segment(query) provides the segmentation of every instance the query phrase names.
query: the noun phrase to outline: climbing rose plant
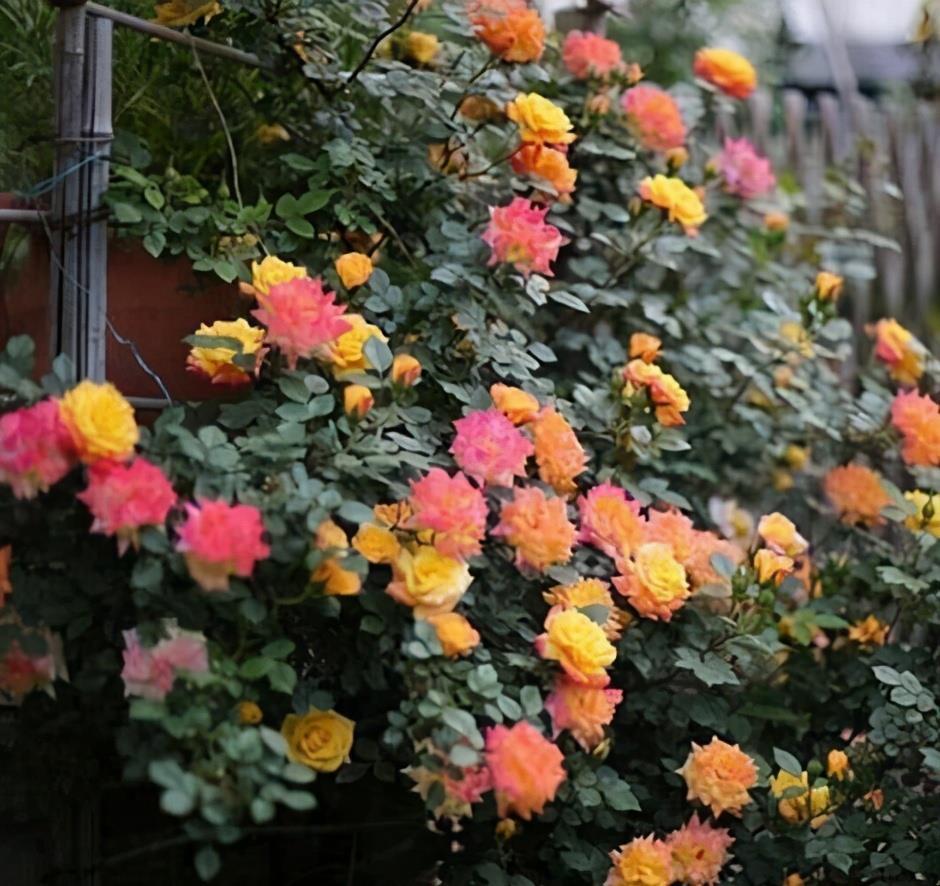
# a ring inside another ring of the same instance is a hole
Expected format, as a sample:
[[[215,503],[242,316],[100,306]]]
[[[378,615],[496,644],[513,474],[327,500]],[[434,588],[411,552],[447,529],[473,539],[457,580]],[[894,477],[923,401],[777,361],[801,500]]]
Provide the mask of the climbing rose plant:
[[[892,318],[871,326],[873,353],[840,316],[845,278],[869,259],[872,240],[855,226],[851,185],[832,179],[829,236],[800,221],[800,197],[745,137],[715,139],[715,115],[732,122],[758,77],[748,60],[721,48],[702,48],[681,84],[651,84],[615,41],[585,33],[551,34],[524,0],[474,0],[468,3],[300,3],[263,15],[212,5],[194,17],[162,3],[161,19],[181,27],[211,13],[210,35],[257,47],[279,78],[261,82],[258,138],[272,146],[242,204],[201,246],[198,216],[153,199],[128,228],[155,253],[189,251],[200,269],[240,279],[245,309],[196,329],[179,356],[221,394],[142,421],[112,384],[74,380],[63,360],[39,384],[32,380],[32,343],[15,337],[1,355],[0,692],[20,708],[17,753],[28,770],[67,734],[75,764],[122,754],[127,782],[153,782],[208,880],[225,864],[225,845],[285,817],[341,835],[380,820],[399,870],[367,854],[357,865],[387,883],[540,884],[897,883],[940,878],[937,633],[940,622],[940,415],[937,361]],[[166,183],[116,166],[114,204]],[[73,711],[97,724],[77,738]]]

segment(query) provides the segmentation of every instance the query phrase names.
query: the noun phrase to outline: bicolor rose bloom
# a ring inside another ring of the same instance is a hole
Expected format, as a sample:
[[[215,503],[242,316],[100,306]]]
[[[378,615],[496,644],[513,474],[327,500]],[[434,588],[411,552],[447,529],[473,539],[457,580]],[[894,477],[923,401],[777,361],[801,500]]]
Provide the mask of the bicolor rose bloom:
[[[892,424],[899,432],[902,438],[901,457],[907,465],[928,467],[940,465],[940,406],[927,394],[922,395],[913,390],[896,394],[891,406],[890,415]]]
[[[671,852],[665,842],[650,836],[636,838],[611,852],[610,856],[613,866],[606,879],[604,886],[669,886],[675,880]]]
[[[674,613],[683,606],[690,594],[685,568],[676,558],[670,545],[657,542],[648,542],[639,546],[630,558],[617,563],[625,574],[614,577],[613,583],[617,590],[628,599],[639,615],[655,620],[670,621]]]
[[[642,199],[667,212],[669,221],[679,224],[688,236],[696,236],[701,225],[707,220],[708,216],[699,194],[677,178],[658,174],[653,177],[648,177],[642,180],[639,187],[639,193]]]
[[[275,256],[268,255],[260,262],[253,261],[251,266],[252,274],[252,282],[250,286],[243,283],[243,291],[256,297],[260,295],[267,295],[274,286],[294,280],[307,277],[307,271],[305,267],[294,265]]]
[[[771,794],[778,799],[778,814],[788,822],[794,824],[809,822],[813,829],[821,827],[827,819],[830,806],[829,786],[810,787],[808,772],[803,771],[799,776],[781,769],[778,774],[771,779],[770,786]],[[801,789],[803,793],[796,793],[796,789]]]
[[[640,84],[629,89],[622,95],[621,104],[629,127],[634,136],[646,150],[665,152],[684,146],[687,133],[678,105],[673,97],[667,92],[651,84]]]
[[[826,271],[819,271],[816,276],[814,284],[814,291],[817,297],[822,301],[836,302],[842,293],[844,285],[844,278],[837,274]]]
[[[866,329],[875,337],[874,356],[885,365],[891,377],[902,385],[915,386],[923,374],[926,349],[910,332],[893,319],[882,319]]]
[[[611,724],[618,704],[623,700],[622,690],[599,687],[577,682],[566,675],[557,678],[552,692],[545,701],[545,708],[552,720],[553,735],[556,739],[563,730],[567,730],[584,750],[590,754],[604,739],[604,727]]]
[[[606,80],[612,73],[622,70],[624,66],[620,46],[616,42],[591,32],[573,30],[566,35],[562,48],[562,58],[566,68],[577,79],[585,80],[593,77]]]
[[[100,459],[124,460],[132,455],[139,438],[139,430],[135,421],[133,407],[112,384],[84,380],[66,393],[59,402],[60,417],[71,433],[74,446],[81,461],[90,465]]]
[[[486,729],[485,756],[496,795],[498,813],[501,818],[513,813],[526,820],[530,820],[533,814],[541,814],[546,803],[553,801],[559,786],[566,778],[561,751],[528,722],[520,721],[509,727],[499,725]]]
[[[796,527],[790,519],[778,512],[774,512],[760,518],[757,529],[758,534],[767,546],[779,554],[794,558],[799,557],[807,551],[809,544],[807,540],[797,532]]]
[[[714,827],[711,823],[700,821],[697,812],[683,827],[670,834],[666,839],[666,843],[672,855],[675,877],[689,886],[717,886],[722,868],[731,859],[729,850],[734,840],[727,829]]]
[[[560,495],[570,495],[577,490],[575,479],[586,470],[587,457],[573,429],[565,418],[552,407],[543,407],[531,424],[534,441],[534,450],[540,478]]]
[[[355,374],[361,374],[373,368],[364,351],[366,343],[372,338],[376,338],[383,342],[387,342],[387,338],[378,326],[368,323],[360,314],[350,314],[343,318],[347,325],[346,331],[329,344],[322,356],[330,363],[335,378],[343,379]]]
[[[30,654],[24,650],[16,638],[9,642],[0,658],[0,693],[16,697],[24,696],[32,691],[46,687],[55,680],[55,662],[52,654]]]
[[[740,99],[748,97],[756,88],[757,74],[752,64],[739,54],[729,50],[717,48],[703,48],[697,52],[694,60],[693,69],[695,75],[716,87],[729,96]]]
[[[606,670],[616,658],[616,649],[609,641],[602,627],[577,609],[551,610],[545,622],[546,631],[535,640],[535,647],[540,657],[558,662],[571,679],[583,684],[604,687],[610,682]]]
[[[188,370],[209,379],[213,384],[236,386],[248,384],[253,376],[257,376],[262,360],[267,351],[263,346],[265,330],[249,325],[245,319],[240,318],[234,321],[215,321],[212,325],[201,324],[195,334],[203,337],[235,339],[241,346],[240,352],[226,346],[214,347],[196,346],[192,347],[186,361]],[[239,358],[249,366],[239,365]]]
[[[596,578],[582,578],[568,585],[558,585],[543,593],[543,598],[554,610],[579,609],[589,606],[604,606],[608,611],[608,616],[602,627],[606,636],[612,641],[619,639],[625,625],[629,623],[630,617],[626,612],[615,606],[608,583]]]
[[[525,0],[469,0],[467,7],[468,14],[477,36],[494,54],[506,62],[527,63],[539,60],[544,49],[545,27],[537,11],[527,6]]]
[[[904,499],[914,507],[914,513],[907,517],[904,522],[906,527],[915,532],[924,531],[936,537],[940,537],[940,494],[930,495],[920,490],[913,490],[904,493]]]
[[[223,501],[200,500],[197,504],[186,504],[187,519],[178,529],[177,550],[184,554],[191,577],[206,591],[228,591],[230,575],[249,578],[257,561],[268,558],[271,549],[262,540],[264,528],[260,511],[252,505],[231,505]]]
[[[521,141],[526,144],[549,145],[566,145],[576,140],[576,136],[572,131],[573,125],[564,111],[551,101],[536,93],[520,94],[507,104],[506,111],[508,118],[518,126]]]
[[[560,248],[567,242],[558,228],[544,221],[549,207],[538,207],[525,198],[515,197],[508,205],[501,207],[489,207],[490,221],[482,236],[483,241],[491,248],[490,266],[500,263],[511,264],[526,277],[533,272],[549,277],[554,276],[550,263],[557,259]]]
[[[629,355],[630,359],[640,359],[647,363],[655,363],[661,354],[662,341],[656,336],[640,332],[632,334],[629,341]]]
[[[519,388],[496,383],[492,385],[489,392],[496,408],[501,412],[516,426],[526,424],[534,419],[540,408],[538,400],[531,394]]]
[[[535,180],[536,187],[546,183],[562,202],[568,203],[575,188],[577,173],[569,164],[566,153],[562,151],[539,144],[524,144],[511,158],[512,169],[519,175],[525,175]]]
[[[427,620],[434,629],[444,655],[453,658],[467,654],[480,644],[480,635],[463,615],[453,612],[428,615]]]
[[[349,321],[342,316],[346,309],[345,305],[335,305],[335,294],[324,289],[321,278],[299,277],[271,286],[266,293],[258,292],[259,307],[251,313],[267,327],[267,340],[283,352],[291,369],[296,368],[298,359],[314,357],[351,327]]]
[[[201,633],[181,630],[173,623],[164,626],[166,636],[153,647],[148,648],[141,645],[137,629],[123,631],[124,642],[122,678],[125,685],[125,695],[157,700],[165,699],[179,673],[198,674],[208,672],[209,662],[205,637]]]
[[[740,817],[742,808],[752,801],[748,791],[757,784],[757,768],[753,760],[736,745],[731,745],[714,736],[709,744],[702,746],[692,743],[692,750],[683,766],[677,771],[685,780],[688,789],[687,800],[696,800],[709,807],[717,818],[725,811]]]
[[[633,359],[624,367],[623,374],[625,385],[623,392],[624,397],[631,397],[637,390],[645,388],[655,412],[656,420],[665,427],[682,426],[685,422],[681,414],[689,410],[691,404],[687,393],[673,376],[663,371],[658,365],[646,362],[641,359]]]
[[[455,422],[456,435],[450,449],[458,465],[463,471],[482,485],[512,486],[516,477],[526,477],[526,459],[536,451],[531,441],[523,434],[496,408],[471,413]]]
[[[540,488],[517,488],[513,499],[503,503],[500,513],[500,522],[492,531],[493,536],[502,537],[516,552],[515,562],[519,569],[543,572],[550,566],[566,563],[571,559],[573,546],[576,539],[576,529],[568,519],[565,500],[561,498],[548,498]]]
[[[471,484],[461,471],[451,477],[442,468],[432,468],[422,479],[411,483],[411,493],[408,501],[412,514],[406,523],[407,528],[419,531],[428,530],[433,533],[433,545],[441,553],[451,558],[462,559],[479,553],[486,528],[487,508],[482,492]]]
[[[420,362],[413,356],[402,352],[394,357],[391,369],[391,376],[393,383],[402,387],[412,387],[416,385],[422,374],[422,367]]]
[[[420,618],[452,612],[473,580],[466,562],[442,554],[432,546],[418,544],[413,549],[402,548],[393,563],[393,578],[387,588],[388,594],[397,601],[413,608],[415,617]]]
[[[720,538],[712,532],[696,529],[690,519],[675,508],[664,510],[649,509],[645,526],[645,541],[664,543],[671,547],[675,557],[685,569],[692,589],[711,584],[726,584],[727,580],[717,574],[711,562],[712,554],[720,554],[737,566],[743,558],[743,552],[738,546]]]
[[[160,468],[139,457],[128,464],[103,460],[89,467],[87,488],[76,496],[89,508],[94,520],[90,531],[117,537],[119,551],[122,555],[130,544],[137,548],[140,529],[145,526],[162,526],[177,497],[171,484]]]
[[[730,193],[745,199],[751,199],[763,196],[771,192],[776,187],[776,181],[770,161],[765,157],[758,154],[753,144],[747,138],[733,139],[727,137],[717,161],[718,167],[725,183],[725,189]]]
[[[32,499],[40,492],[45,492],[68,473],[76,463],[76,451],[69,429],[61,419],[59,407],[56,401],[49,399],[0,415],[0,482],[11,486],[15,498]]]
[[[579,541],[592,545],[614,559],[628,557],[644,540],[644,520],[640,514],[640,504],[627,496],[626,491],[607,482],[594,487],[578,499],[580,518]]]
[[[823,487],[827,497],[843,522],[851,524],[859,523],[871,526],[885,522],[880,513],[883,508],[891,503],[891,499],[882,482],[880,474],[865,466],[858,464],[850,464],[831,469],[824,478]]]

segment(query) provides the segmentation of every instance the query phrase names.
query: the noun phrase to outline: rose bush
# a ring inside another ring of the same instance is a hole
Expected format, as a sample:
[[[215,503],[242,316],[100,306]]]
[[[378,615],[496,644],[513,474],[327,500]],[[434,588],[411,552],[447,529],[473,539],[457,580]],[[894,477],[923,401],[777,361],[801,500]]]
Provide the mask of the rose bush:
[[[662,90],[607,45],[548,33],[524,0],[351,4],[333,1],[265,9],[238,3],[212,18],[211,35],[258,48],[278,76],[264,82],[258,102],[289,135],[276,141],[241,203],[224,197],[227,226],[175,203],[170,180],[116,167],[114,207],[141,200],[125,231],[145,238],[154,252],[188,252],[201,268],[241,279],[245,311],[193,332],[188,363],[227,393],[209,402],[171,406],[143,427],[112,386],[73,379],[63,360],[39,384],[31,379],[32,344],[12,338],[1,357],[0,687],[20,708],[22,765],[59,747],[77,715],[96,724],[72,752],[86,763],[120,750],[126,780],[156,783],[163,811],[178,817],[204,879],[219,871],[225,845],[293,810],[314,828],[325,819],[341,832],[392,815],[389,848],[423,846],[432,862],[390,874],[380,855],[357,863],[374,880],[452,884],[902,883],[940,878],[937,640],[940,606],[936,511],[940,449],[937,361],[893,320],[878,322],[872,358],[839,313],[842,280],[867,260],[873,239],[854,225],[859,203],[850,182],[832,178],[826,231],[801,223],[800,199],[746,141],[714,139],[716,112],[732,114],[757,77],[747,60],[709,47],[687,62],[688,81]]]

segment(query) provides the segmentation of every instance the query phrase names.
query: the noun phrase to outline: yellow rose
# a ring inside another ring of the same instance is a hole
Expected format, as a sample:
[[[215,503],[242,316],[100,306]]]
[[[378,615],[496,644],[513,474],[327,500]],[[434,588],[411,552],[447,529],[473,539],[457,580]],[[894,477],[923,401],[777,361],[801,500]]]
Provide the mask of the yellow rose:
[[[263,715],[261,708],[255,702],[248,700],[243,700],[238,704],[237,711],[239,722],[244,725],[256,725],[262,721]]]
[[[349,543],[347,536],[343,529],[331,519],[326,519],[319,524],[316,531],[315,542],[317,548],[321,550],[333,549],[344,550],[348,549]]]
[[[890,629],[889,625],[881,621],[871,613],[863,620],[850,627],[848,633],[849,639],[865,646],[884,646]]]
[[[283,125],[276,123],[271,124],[260,124],[255,131],[255,135],[259,142],[263,144],[272,144],[281,141],[290,141],[290,134]]]
[[[280,732],[287,742],[288,756],[293,761],[320,772],[333,772],[348,760],[353,741],[354,722],[333,711],[321,711],[312,707],[305,715],[291,714],[285,717]]]
[[[645,200],[668,212],[669,221],[680,224],[688,235],[692,236],[696,234],[700,225],[704,223],[708,216],[699,194],[677,178],[657,174],[657,176],[644,178],[639,187],[640,196]]]
[[[921,490],[914,490],[905,493],[904,498],[915,507],[916,512],[905,519],[905,526],[913,531],[924,531],[936,537],[940,537],[940,494],[929,495]]]
[[[343,284],[348,290],[365,284],[369,279],[373,271],[373,264],[371,258],[366,254],[358,252],[350,252],[342,255],[335,260],[335,269]]]
[[[347,386],[344,390],[344,409],[347,415],[359,419],[363,418],[370,410],[374,404],[374,399],[370,389],[362,385],[354,384]]]
[[[439,41],[436,35],[417,31],[413,31],[407,35],[405,43],[405,53],[408,58],[421,64],[427,65],[434,59],[439,50]]]
[[[369,562],[375,564],[385,564],[393,562],[400,551],[400,545],[395,535],[389,529],[373,524],[361,524],[352,542],[353,547]]]
[[[794,561],[790,558],[765,548],[758,551],[754,556],[754,566],[759,582],[763,583],[772,582],[778,584],[787,576],[793,573]]]
[[[810,455],[810,451],[808,447],[802,447],[795,444],[789,444],[786,448],[783,455],[784,460],[789,467],[797,471],[803,470],[809,462]]]
[[[777,511],[762,517],[758,525],[758,534],[773,551],[791,557],[798,557],[808,550],[808,542],[798,533],[794,524],[786,517]]]
[[[480,643],[480,636],[465,617],[457,613],[451,612],[427,616],[427,620],[434,628],[445,656],[454,658],[468,653]]]
[[[519,126],[521,140],[526,143],[545,144],[569,144],[577,138],[572,131],[573,125],[563,110],[547,99],[535,93],[525,95],[520,93],[515,99],[507,104],[506,112],[509,118]]]
[[[252,261],[252,286],[255,291],[267,295],[272,286],[307,276],[306,268],[286,262],[274,256],[266,256],[260,263]]]
[[[377,326],[367,323],[360,314],[344,315],[344,319],[350,323],[351,327],[329,346],[329,359],[332,364],[334,375],[338,380],[352,374],[364,372],[372,367],[363,352],[364,345],[373,336],[384,342],[388,339]]]
[[[422,373],[422,367],[420,362],[416,358],[409,354],[399,354],[394,357],[391,370],[391,378],[394,383],[403,387],[410,387],[416,384]]]
[[[469,586],[472,580],[468,566],[464,563],[441,554],[431,545],[418,545],[414,551],[402,547],[393,564],[393,579],[386,591],[397,601],[414,608],[415,617],[425,618],[431,615],[452,611]]]
[[[836,301],[842,292],[844,281],[841,276],[828,272],[822,271],[817,274],[815,282],[815,289],[818,296],[821,300],[828,301]]]
[[[187,360],[187,367],[211,379],[213,383],[230,384],[240,384],[250,380],[249,371],[235,363],[236,351],[225,347],[192,347]],[[233,321],[215,321],[212,325],[201,324],[195,334],[200,336],[232,338],[238,340],[242,347],[241,355],[255,356],[254,369],[256,373],[264,352],[262,346],[265,334],[263,329],[252,327],[243,317]]]
[[[845,752],[837,749],[831,749],[827,756],[827,775],[838,780],[843,780],[851,777],[851,770],[848,757]]]
[[[196,23],[201,17],[207,22],[216,15],[222,12],[222,6],[215,0],[210,0],[206,3],[201,0],[166,0],[166,2],[155,4],[154,9],[157,23],[168,27],[184,27]]]
[[[809,821],[812,828],[816,829],[822,825],[828,817],[826,813],[830,804],[829,788],[827,786],[810,788],[808,773],[804,770],[799,777],[782,769],[771,781],[771,791],[774,797],[778,798],[778,813],[789,823],[800,823]],[[799,787],[802,793],[793,792],[793,796],[784,797],[784,793]]]
[[[794,321],[786,321],[780,325],[779,332],[782,338],[789,343],[795,346],[798,353],[802,356],[808,358],[813,356],[814,352],[812,340],[809,333],[801,323]]]
[[[551,612],[545,622],[546,632],[536,639],[536,649],[541,657],[558,661],[567,674],[577,682],[603,687],[610,680],[605,670],[616,659],[616,649],[609,641],[602,627],[580,611],[574,608]]]
[[[139,438],[139,432],[134,416],[134,410],[120,392],[110,383],[101,383],[85,380],[66,393],[60,401],[60,416],[70,432],[80,459],[87,464],[105,458],[124,460],[130,457]]]
[[[343,568],[338,558],[329,558],[321,563],[314,571],[311,577],[312,583],[321,584],[323,593],[328,596],[349,596],[358,594],[361,589],[361,579],[357,572]]]

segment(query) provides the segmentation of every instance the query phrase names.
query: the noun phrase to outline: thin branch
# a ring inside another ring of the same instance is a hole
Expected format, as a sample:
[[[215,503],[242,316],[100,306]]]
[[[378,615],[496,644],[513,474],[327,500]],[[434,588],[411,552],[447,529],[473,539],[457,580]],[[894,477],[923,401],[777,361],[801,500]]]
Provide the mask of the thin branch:
[[[193,45],[192,50],[194,59],[209,96],[211,102],[219,118],[229,150],[232,166],[233,182],[236,199],[240,209],[244,209],[240,188],[237,155],[232,137],[224,114],[209,81],[195,45]]]
[[[346,84],[347,89],[357,79],[359,75],[369,62],[380,44],[389,36],[405,24],[412,12],[421,0],[410,0],[409,4],[400,19],[378,34],[370,45],[362,59],[347,79]]]

